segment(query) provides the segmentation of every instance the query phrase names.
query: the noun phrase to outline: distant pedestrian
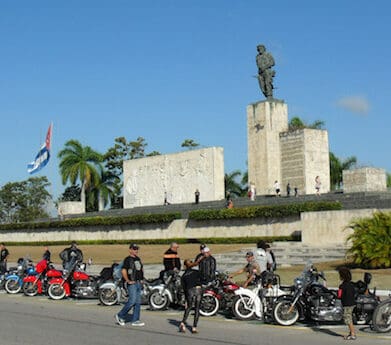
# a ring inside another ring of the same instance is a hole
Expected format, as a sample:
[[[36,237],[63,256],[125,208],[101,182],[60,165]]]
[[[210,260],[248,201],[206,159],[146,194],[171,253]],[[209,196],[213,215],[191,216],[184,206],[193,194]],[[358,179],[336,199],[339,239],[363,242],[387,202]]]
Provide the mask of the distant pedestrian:
[[[250,184],[249,191],[249,196],[251,201],[255,201],[256,193],[256,189],[255,184],[251,182]]]
[[[280,185],[278,181],[279,180],[275,180],[274,184],[274,188],[276,196],[281,196],[280,191]]]
[[[200,197],[200,193],[198,189],[196,189],[195,194],[195,204],[199,204]]]
[[[168,199],[168,194],[166,191],[164,194],[164,205],[170,205],[170,203]]]
[[[226,208],[231,209],[234,207],[232,199],[229,199],[227,202]]]
[[[1,243],[0,246],[0,274],[4,274],[7,270],[7,261],[9,256],[9,252],[5,245],[5,243]]]
[[[351,281],[352,277],[351,273],[349,269],[345,267],[341,267],[339,270],[339,275],[342,283],[339,287],[338,296],[341,300],[344,312],[343,316],[345,324],[349,327],[349,334],[343,338],[346,340],[355,340],[356,336],[353,322],[353,318],[352,314],[356,304],[355,299],[355,287]]]
[[[134,243],[129,246],[129,255],[124,260],[123,266],[121,271],[123,280],[124,280],[128,293],[128,300],[117,315],[115,313],[115,317],[117,324],[124,326],[126,322],[126,318],[129,312],[133,307],[133,313],[131,321],[131,326],[144,326],[144,322],[140,321],[141,301],[141,297],[142,285],[144,278],[143,265],[138,255],[139,246]]]
[[[49,250],[48,246],[44,246],[44,250],[45,250],[43,254],[43,257],[42,258],[47,261],[50,262],[51,258],[51,252]]]
[[[320,193],[321,184],[320,177],[318,176],[316,176],[315,181],[315,187],[316,195],[318,195],[319,197]]]
[[[296,187],[294,187],[294,196],[297,197],[298,197],[298,188]]]
[[[290,197],[291,189],[290,184],[288,181],[286,188],[287,197]]]

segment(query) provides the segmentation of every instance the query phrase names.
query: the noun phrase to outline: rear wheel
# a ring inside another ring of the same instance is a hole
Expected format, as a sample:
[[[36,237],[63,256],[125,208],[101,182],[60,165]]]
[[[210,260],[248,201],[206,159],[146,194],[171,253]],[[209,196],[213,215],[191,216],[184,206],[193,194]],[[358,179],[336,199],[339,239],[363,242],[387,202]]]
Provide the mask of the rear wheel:
[[[200,308],[200,314],[203,316],[211,316],[215,315],[218,311],[220,306],[219,301],[216,296],[210,293],[204,293],[202,297]]]
[[[391,331],[391,299],[389,299],[379,304],[375,310],[373,316],[372,320],[373,324],[373,327],[375,331],[383,333]]]
[[[99,289],[99,299],[102,304],[108,306],[114,305],[118,303],[118,297],[117,290],[114,288],[103,288]]]
[[[16,294],[20,292],[22,288],[22,287],[17,279],[10,279],[6,281],[5,285],[5,289],[8,293],[12,294]]]
[[[294,324],[299,318],[299,312],[296,305],[292,306],[292,302],[290,301],[279,301],[275,306],[273,310],[273,314],[275,321],[279,324],[283,326],[289,326]]]
[[[55,300],[59,300],[64,298],[66,294],[64,287],[60,284],[56,283],[57,284],[51,284],[48,289],[48,293],[49,297]]]
[[[242,320],[248,320],[253,318],[255,313],[255,310],[254,303],[249,296],[242,296],[238,295],[240,296],[236,296],[233,302],[232,309],[234,315],[237,319]]]
[[[38,289],[37,284],[35,284],[32,282],[27,282],[23,284],[23,291],[26,296],[36,296],[38,293]]]

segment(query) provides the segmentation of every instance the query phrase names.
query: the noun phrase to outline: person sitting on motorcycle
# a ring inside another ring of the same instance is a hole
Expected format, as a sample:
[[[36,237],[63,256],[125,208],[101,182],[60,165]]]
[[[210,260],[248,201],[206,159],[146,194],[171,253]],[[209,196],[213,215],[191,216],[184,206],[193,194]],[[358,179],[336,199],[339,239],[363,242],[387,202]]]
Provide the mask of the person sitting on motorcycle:
[[[83,255],[82,251],[78,248],[77,249],[77,244],[74,240],[69,247],[64,249],[59,255],[63,262],[62,261],[63,267],[64,269],[68,270],[77,262],[82,262],[83,260]]]
[[[247,263],[243,268],[237,271],[230,274],[228,278],[232,278],[235,276],[246,272],[247,278],[243,286],[244,288],[248,287],[248,286],[256,283],[260,277],[261,272],[259,264],[255,260],[253,252],[252,253],[251,251],[246,253],[246,257]]]

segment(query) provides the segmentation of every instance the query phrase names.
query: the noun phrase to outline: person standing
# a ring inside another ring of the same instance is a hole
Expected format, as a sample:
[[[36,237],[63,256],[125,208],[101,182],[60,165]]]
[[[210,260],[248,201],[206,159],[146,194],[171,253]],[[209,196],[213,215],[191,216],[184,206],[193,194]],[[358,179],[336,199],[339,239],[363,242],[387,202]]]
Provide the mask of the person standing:
[[[318,195],[319,197],[320,193],[321,184],[320,177],[318,176],[316,176],[315,181],[315,185],[316,195]]]
[[[199,204],[200,194],[199,190],[197,189],[196,188],[195,195],[195,204]]]
[[[194,314],[193,325],[191,331],[193,333],[198,333],[197,328],[199,318],[200,314],[200,307],[202,296],[201,280],[201,276],[199,271],[191,268],[193,263],[189,259],[185,259],[184,264],[186,269],[184,273],[181,278],[182,285],[184,292],[186,300],[185,309],[184,313],[183,318],[179,326],[179,332],[186,332],[186,322],[191,310],[194,304]]]
[[[286,188],[287,197],[290,197],[291,189],[290,184],[288,181]]]
[[[349,330],[349,334],[343,338],[346,340],[355,340],[356,336],[353,321],[352,313],[355,306],[355,289],[353,284],[351,281],[352,277],[351,273],[349,269],[345,267],[341,267],[339,270],[339,275],[342,282],[339,288],[338,292],[338,296],[341,300],[342,305],[344,314],[343,313],[344,323],[348,326]]]
[[[133,242],[129,247],[129,255],[124,260],[123,266],[121,271],[123,279],[127,288],[129,298],[123,307],[115,317],[117,324],[124,326],[126,322],[125,321],[129,311],[133,308],[133,312],[131,320],[131,326],[145,326],[144,322],[140,321],[141,301],[141,297],[142,285],[144,278],[143,265],[141,260],[138,255],[139,251],[139,246]]]
[[[163,259],[164,271],[168,272],[169,271],[179,271],[181,267],[180,256],[179,258],[178,251],[179,246],[176,242],[172,242],[169,249],[164,252]]]
[[[215,279],[216,275],[216,260],[211,254],[209,247],[204,247],[203,250],[203,257],[199,263],[199,269],[201,277],[201,280],[202,284],[207,284],[211,282]]]
[[[7,270],[7,262],[9,254],[9,252],[5,245],[5,243],[1,243],[0,246],[0,274],[4,274]]]
[[[50,262],[51,258],[51,252],[49,250],[48,246],[44,246],[44,252],[42,258],[47,261]]]
[[[79,262],[79,263],[83,261],[83,254],[81,250],[77,247],[77,243],[73,240],[70,247],[64,249],[59,255],[62,260],[63,268],[68,270],[71,269],[75,262]]]
[[[280,192],[280,185],[277,179],[276,181],[275,179],[274,188],[276,196],[280,196],[281,195]]]

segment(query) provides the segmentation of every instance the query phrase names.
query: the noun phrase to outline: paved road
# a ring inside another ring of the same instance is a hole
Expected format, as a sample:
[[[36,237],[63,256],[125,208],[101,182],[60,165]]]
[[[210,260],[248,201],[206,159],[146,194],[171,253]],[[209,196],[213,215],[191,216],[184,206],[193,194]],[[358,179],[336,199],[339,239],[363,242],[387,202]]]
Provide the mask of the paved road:
[[[96,300],[72,300],[52,301],[45,297],[26,297],[22,295],[8,295],[2,291],[0,295],[0,345],[7,345],[108,345],[116,344],[161,345],[168,345],[179,344],[183,345],[198,344],[202,345],[221,344],[236,345],[269,344],[310,345],[317,344],[324,345],[345,343],[340,336],[346,332],[345,326],[319,327],[308,327],[302,326],[284,327],[262,324],[257,321],[246,322],[234,320],[229,320],[221,316],[210,318],[201,318],[199,326],[200,333],[195,335],[178,333],[177,328],[178,322],[181,318],[183,312],[173,310],[162,312],[154,312],[147,310],[143,306],[142,317],[147,326],[135,328],[129,325],[122,327],[115,324],[113,315],[119,310],[119,306],[107,307],[100,306]],[[374,345],[391,343],[391,334],[382,335],[371,332],[367,326],[359,326],[357,344],[369,344]]]

